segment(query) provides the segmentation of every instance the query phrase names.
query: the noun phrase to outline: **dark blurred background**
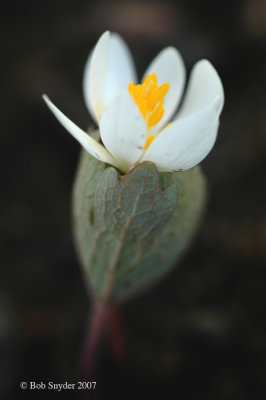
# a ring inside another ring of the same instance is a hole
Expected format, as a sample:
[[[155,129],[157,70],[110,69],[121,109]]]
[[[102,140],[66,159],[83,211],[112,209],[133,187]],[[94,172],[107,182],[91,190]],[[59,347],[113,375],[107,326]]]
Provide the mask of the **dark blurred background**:
[[[74,121],[84,129],[91,123],[82,95],[82,75],[85,62],[91,48],[105,29],[118,32],[125,38],[132,50],[140,77],[153,57],[165,46],[174,45],[181,51],[188,71],[198,59],[207,58],[214,64],[222,79],[225,90],[225,103],[218,139],[214,149],[202,164],[209,183],[209,203],[205,217],[191,248],[177,268],[157,286],[122,306],[126,338],[127,352],[124,364],[115,363],[107,345],[97,375],[97,394],[99,399],[132,399],[175,398],[187,400],[258,400],[266,398],[266,322],[265,318],[266,296],[266,214],[266,163],[265,92],[266,70],[265,44],[266,30],[266,2],[262,0],[220,0],[140,1],[104,0],[66,2],[62,0],[33,1],[17,0],[1,5],[1,138],[1,199],[0,338],[0,399],[34,398],[39,399],[58,398],[58,392],[19,390],[19,381],[77,382],[78,378],[79,360],[90,308],[89,301],[73,244],[71,228],[71,192],[80,146],[57,122],[40,98],[44,91]],[[64,392],[64,398],[78,399],[79,392]]]

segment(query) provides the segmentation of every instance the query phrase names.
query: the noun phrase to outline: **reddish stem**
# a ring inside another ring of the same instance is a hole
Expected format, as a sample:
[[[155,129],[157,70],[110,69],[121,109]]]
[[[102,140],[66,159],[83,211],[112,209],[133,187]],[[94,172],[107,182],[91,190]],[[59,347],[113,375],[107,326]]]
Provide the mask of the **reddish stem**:
[[[109,320],[111,308],[110,304],[106,302],[99,302],[95,304],[92,313],[92,317],[90,322],[89,329],[86,340],[83,354],[82,365],[82,379],[85,381],[92,381],[95,377],[97,364],[101,343],[107,328]]]
[[[97,366],[99,359],[99,355],[101,348],[101,344],[105,334],[109,322],[111,306],[108,302],[96,302],[92,310],[91,318],[87,335],[82,356],[81,375],[80,381],[85,382],[96,382],[96,389],[85,389],[80,391],[81,398],[85,400],[94,400],[97,389]]]
[[[124,331],[119,310],[115,308],[107,301],[96,302],[92,310],[91,318],[82,357],[81,376],[82,382],[97,382],[97,369],[101,347],[105,334],[110,335],[112,352],[115,359],[121,363],[124,361],[125,355],[125,346]],[[95,390],[82,390],[81,393],[83,399],[90,400],[94,399],[94,394],[97,390],[97,383]]]
[[[114,357],[116,361],[120,364],[124,364],[126,356],[126,342],[125,338],[126,338],[123,321],[122,317],[121,312],[118,308],[112,308],[110,316],[110,333],[111,349]]]

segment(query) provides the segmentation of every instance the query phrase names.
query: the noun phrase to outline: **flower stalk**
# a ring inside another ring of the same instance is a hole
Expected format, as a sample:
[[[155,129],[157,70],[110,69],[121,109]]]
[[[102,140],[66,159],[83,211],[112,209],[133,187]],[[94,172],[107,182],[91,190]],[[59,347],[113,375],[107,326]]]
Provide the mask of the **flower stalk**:
[[[89,327],[82,355],[81,379],[85,382],[92,381],[96,379],[97,369],[101,348],[102,343],[107,332],[110,319],[111,311],[111,305],[106,301],[99,302],[97,301],[92,308],[91,319],[89,323]]]
[[[119,308],[114,306],[109,301],[96,301],[93,305],[87,334],[82,353],[81,364],[80,378],[82,382],[97,382],[98,370],[102,351],[105,341],[110,345],[110,349],[114,360],[119,364],[124,364],[126,350],[125,347],[125,334],[120,312]],[[81,394],[84,400],[90,400],[94,399],[94,390],[83,390]]]

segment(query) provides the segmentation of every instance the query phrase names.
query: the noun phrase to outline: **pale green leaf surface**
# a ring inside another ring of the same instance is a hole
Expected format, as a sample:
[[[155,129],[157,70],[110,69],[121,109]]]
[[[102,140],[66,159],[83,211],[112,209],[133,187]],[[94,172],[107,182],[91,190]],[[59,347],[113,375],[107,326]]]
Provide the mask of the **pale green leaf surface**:
[[[164,191],[161,190],[159,174],[153,163],[143,163],[132,170],[119,182],[115,168],[104,168],[106,166],[83,152],[77,174],[74,189],[74,221],[76,245],[86,277],[90,284],[90,289],[97,298],[102,298],[110,297],[115,303],[151,285],[169,270],[188,244],[197,224],[202,211],[205,195],[205,182],[199,168],[188,171],[175,173],[161,173],[161,180]]]

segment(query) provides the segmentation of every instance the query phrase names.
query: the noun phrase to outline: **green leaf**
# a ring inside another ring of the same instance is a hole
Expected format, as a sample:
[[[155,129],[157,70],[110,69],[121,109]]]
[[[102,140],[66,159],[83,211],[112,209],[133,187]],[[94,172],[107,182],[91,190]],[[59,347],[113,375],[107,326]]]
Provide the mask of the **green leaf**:
[[[104,169],[104,164],[92,159],[88,154],[83,153],[78,171],[74,189],[74,223],[77,248],[88,281],[95,296],[102,299],[110,298],[115,303],[149,286],[158,280],[174,263],[176,257],[180,255],[189,242],[197,224],[203,206],[205,189],[204,180],[198,168],[184,172],[160,174],[164,192],[161,188],[160,176],[155,166],[151,163],[143,163],[133,169],[119,181],[117,171],[113,168]]]

